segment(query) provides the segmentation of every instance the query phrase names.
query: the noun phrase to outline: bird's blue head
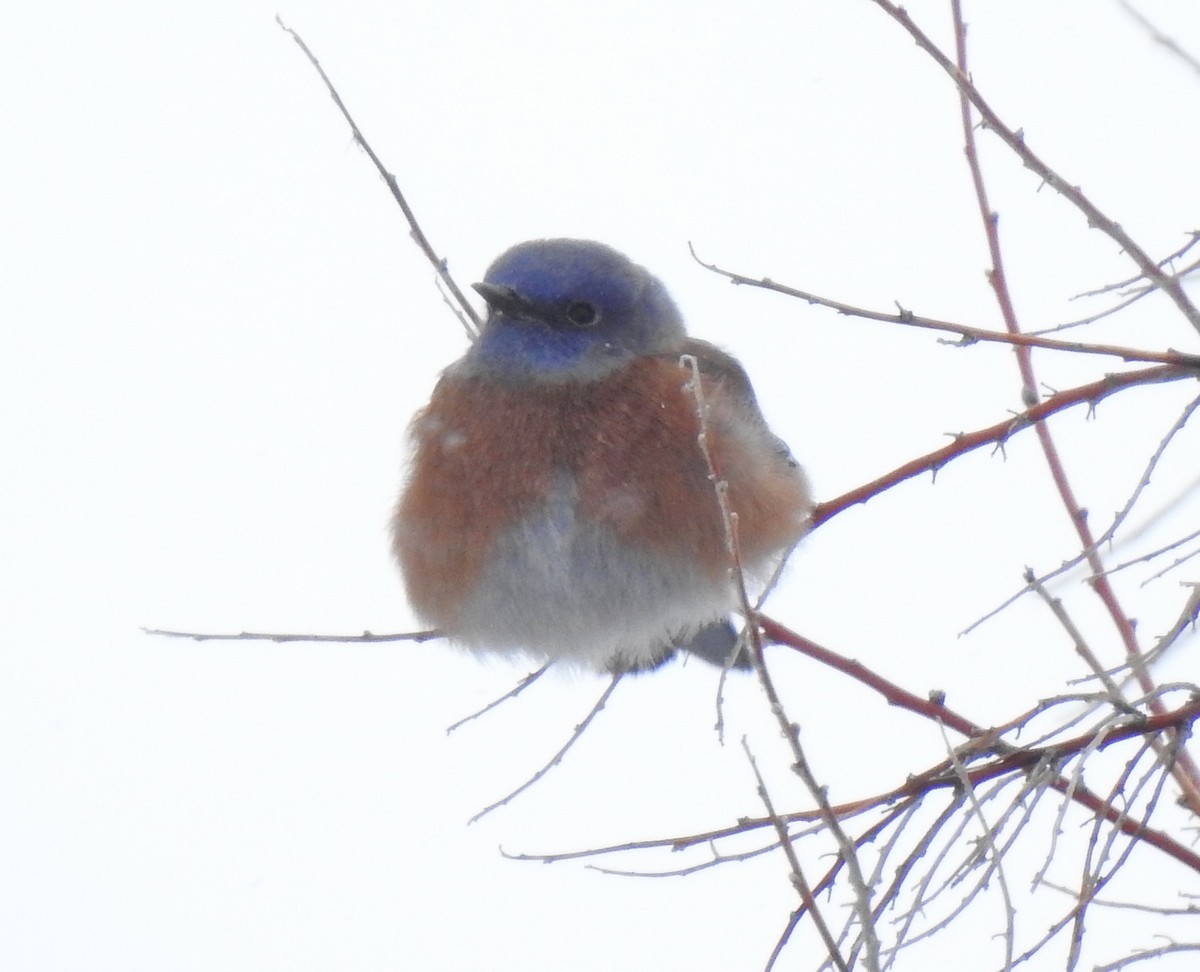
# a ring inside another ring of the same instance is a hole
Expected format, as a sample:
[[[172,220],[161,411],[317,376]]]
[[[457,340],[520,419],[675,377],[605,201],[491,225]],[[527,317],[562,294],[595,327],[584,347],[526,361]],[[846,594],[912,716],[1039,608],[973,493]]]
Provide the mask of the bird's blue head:
[[[502,380],[554,383],[597,380],[639,356],[676,350],[686,335],[681,316],[660,281],[613,249],[597,242],[566,239],[533,240],[512,247],[493,262],[482,283],[473,285],[488,304],[488,316],[478,340],[459,363],[460,370]]]

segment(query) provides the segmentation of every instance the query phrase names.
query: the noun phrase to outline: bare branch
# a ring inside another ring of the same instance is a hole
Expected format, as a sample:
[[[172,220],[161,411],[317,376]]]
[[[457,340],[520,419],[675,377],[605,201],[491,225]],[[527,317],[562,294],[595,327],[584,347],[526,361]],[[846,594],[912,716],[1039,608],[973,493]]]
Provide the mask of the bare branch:
[[[1200,369],[1200,356],[1171,350],[1159,351],[1115,345],[1062,340],[1043,337],[1033,334],[996,331],[919,315],[901,307],[896,313],[883,312],[857,306],[780,283],[768,277],[752,277],[703,261],[689,244],[693,258],[704,268],[729,280],[733,284],[771,291],[802,300],[810,304],[826,307],[846,316],[905,326],[957,334],[965,339],[955,344],[966,347],[977,342],[1001,343],[1017,347],[1036,348],[1066,352],[1118,357],[1129,362],[1173,364]]]
[[[1200,60],[1185,49],[1175,39],[1164,33],[1131,4],[1126,0],[1117,0],[1118,6],[1122,9],[1145,30],[1152,40],[1179,59],[1200,76]]]
[[[817,905],[811,889],[805,877],[784,823],[777,814],[763,778],[747,741],[743,737],[742,746],[757,782],[757,792],[776,831],[779,847],[783,852],[790,866],[792,883],[800,897],[803,909],[809,914],[826,947],[828,958],[841,972],[849,972],[848,967]]]
[[[560,763],[567,752],[581,738],[583,733],[604,707],[622,678],[622,673],[613,676],[608,685],[586,716],[575,728],[570,737],[548,762],[521,785],[500,799],[486,806],[469,819],[468,823],[474,823],[493,811],[507,804],[534,785],[552,769]]]
[[[373,643],[407,641],[420,643],[442,637],[439,631],[433,630],[400,633],[376,634],[366,631],[357,635],[322,635],[307,633],[264,633],[243,631],[238,633],[209,633],[147,628],[143,627],[142,632],[149,635],[187,639],[197,641],[266,641],[278,643],[299,642],[328,643]]]
[[[1106,215],[1076,186],[1071,185],[1028,147],[1023,132],[1013,130],[1004,124],[973,84],[915,23],[904,8],[886,0],[871,0],[905,29],[921,48],[941,67],[980,114],[986,128],[996,133],[1007,146],[1045,183],[1065,198],[1083,214],[1089,227],[1098,229],[1113,240],[1135,263],[1144,277],[1167,295],[1193,327],[1200,333],[1200,310],[1192,303],[1177,280],[1163,273],[1158,266],[1121,226]]]
[[[814,530],[848,508],[871,499],[901,482],[926,472],[935,472],[952,459],[986,445],[1003,443],[1012,435],[1034,425],[1049,416],[1080,404],[1093,405],[1114,392],[1134,386],[1160,382],[1170,382],[1192,377],[1192,371],[1169,365],[1161,365],[1140,370],[1110,374],[1097,381],[1052,395],[1010,419],[973,432],[956,434],[952,443],[902,465],[889,473],[831,500],[818,504],[812,515],[812,526]]]
[[[445,734],[449,735],[467,723],[476,719],[491,711],[504,702],[516,697],[543,675],[551,666],[551,661],[522,678],[513,689],[496,699],[490,702],[482,708],[460,719],[447,727]]]
[[[453,297],[461,311],[458,315],[471,338],[477,334],[481,322],[478,315],[449,272],[447,259],[438,256],[419,224],[412,209],[400,188],[397,179],[385,166],[362,133],[336,88],[313,53],[298,33],[287,26],[277,14],[276,22],[293,40],[319,75],[336,106],[350,128],[353,138],[366,154],[387,185],[394,199],[399,206],[409,226],[411,237],[433,267],[442,284]]]

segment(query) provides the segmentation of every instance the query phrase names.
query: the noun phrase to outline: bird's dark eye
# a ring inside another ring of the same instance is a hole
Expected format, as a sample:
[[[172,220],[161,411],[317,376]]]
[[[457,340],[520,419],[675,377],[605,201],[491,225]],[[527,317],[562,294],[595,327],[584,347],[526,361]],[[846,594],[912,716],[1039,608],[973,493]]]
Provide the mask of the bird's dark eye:
[[[573,301],[566,309],[566,317],[573,324],[579,327],[591,327],[598,323],[600,318],[599,312],[595,305],[586,301]]]

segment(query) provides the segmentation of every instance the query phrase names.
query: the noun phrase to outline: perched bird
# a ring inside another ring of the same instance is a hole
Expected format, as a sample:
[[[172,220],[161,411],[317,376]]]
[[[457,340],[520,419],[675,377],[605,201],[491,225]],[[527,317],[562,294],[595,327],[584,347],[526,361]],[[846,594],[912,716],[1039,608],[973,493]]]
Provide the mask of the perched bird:
[[[682,648],[716,664],[748,664],[728,618],[737,605],[725,521],[699,436],[702,428],[691,372],[680,359],[691,355],[698,365],[707,446],[737,520],[738,551],[746,573],[763,576],[803,533],[812,504],[805,476],[783,443],[768,430],[741,364],[711,344],[687,337],[680,314],[661,282],[613,248],[590,241],[553,239],[521,243],[498,257],[476,288],[489,310],[479,339],[443,373],[428,405],[412,420],[414,459],[393,519],[394,546],[414,612],[453,641],[473,648],[617,673],[652,669]]]

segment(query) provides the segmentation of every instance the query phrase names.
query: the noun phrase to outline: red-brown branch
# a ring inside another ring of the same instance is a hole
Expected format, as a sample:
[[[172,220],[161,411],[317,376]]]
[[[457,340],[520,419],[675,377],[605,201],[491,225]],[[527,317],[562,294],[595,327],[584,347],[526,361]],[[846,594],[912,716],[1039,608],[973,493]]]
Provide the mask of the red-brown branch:
[[[1075,746],[1076,752],[1095,742],[1095,732],[1058,744],[1034,750],[1021,750],[999,743],[999,731],[982,727],[946,706],[943,700],[919,697],[854,660],[845,658],[771,619],[760,615],[758,620],[764,634],[774,642],[789,647],[846,675],[874,690],[889,703],[946,726],[971,739],[995,738],[987,746],[999,751],[1002,759],[1017,760],[1009,769],[1024,768],[1037,762],[1037,758],[1021,763],[1023,752],[1037,752],[1041,758],[1049,752],[1060,753],[1060,748]],[[1049,785],[1106,820],[1122,832],[1152,845],[1200,874],[1200,855],[1166,835],[1128,817],[1126,811],[1113,806],[1079,784],[1057,775],[1049,781]],[[1109,730],[1108,735],[1124,734],[1121,738],[1145,734],[1147,725],[1158,731],[1176,726],[1189,726],[1200,714],[1200,701],[1193,701],[1173,712],[1158,712],[1144,721]],[[911,792],[906,784],[896,795]],[[913,783],[919,790],[922,784],[919,776]],[[982,767],[974,772],[985,772],[989,767]]]
[[[1012,435],[1056,413],[1083,403],[1094,404],[1111,393],[1131,386],[1178,380],[1196,376],[1190,368],[1174,365],[1161,365],[1138,370],[1110,374],[1099,380],[1057,393],[1009,419],[976,431],[957,435],[950,444],[904,464],[884,475],[831,500],[818,504],[813,514],[812,525],[814,529],[851,506],[863,503],[899,483],[925,472],[935,472],[952,459],[986,445],[1003,443]]]

